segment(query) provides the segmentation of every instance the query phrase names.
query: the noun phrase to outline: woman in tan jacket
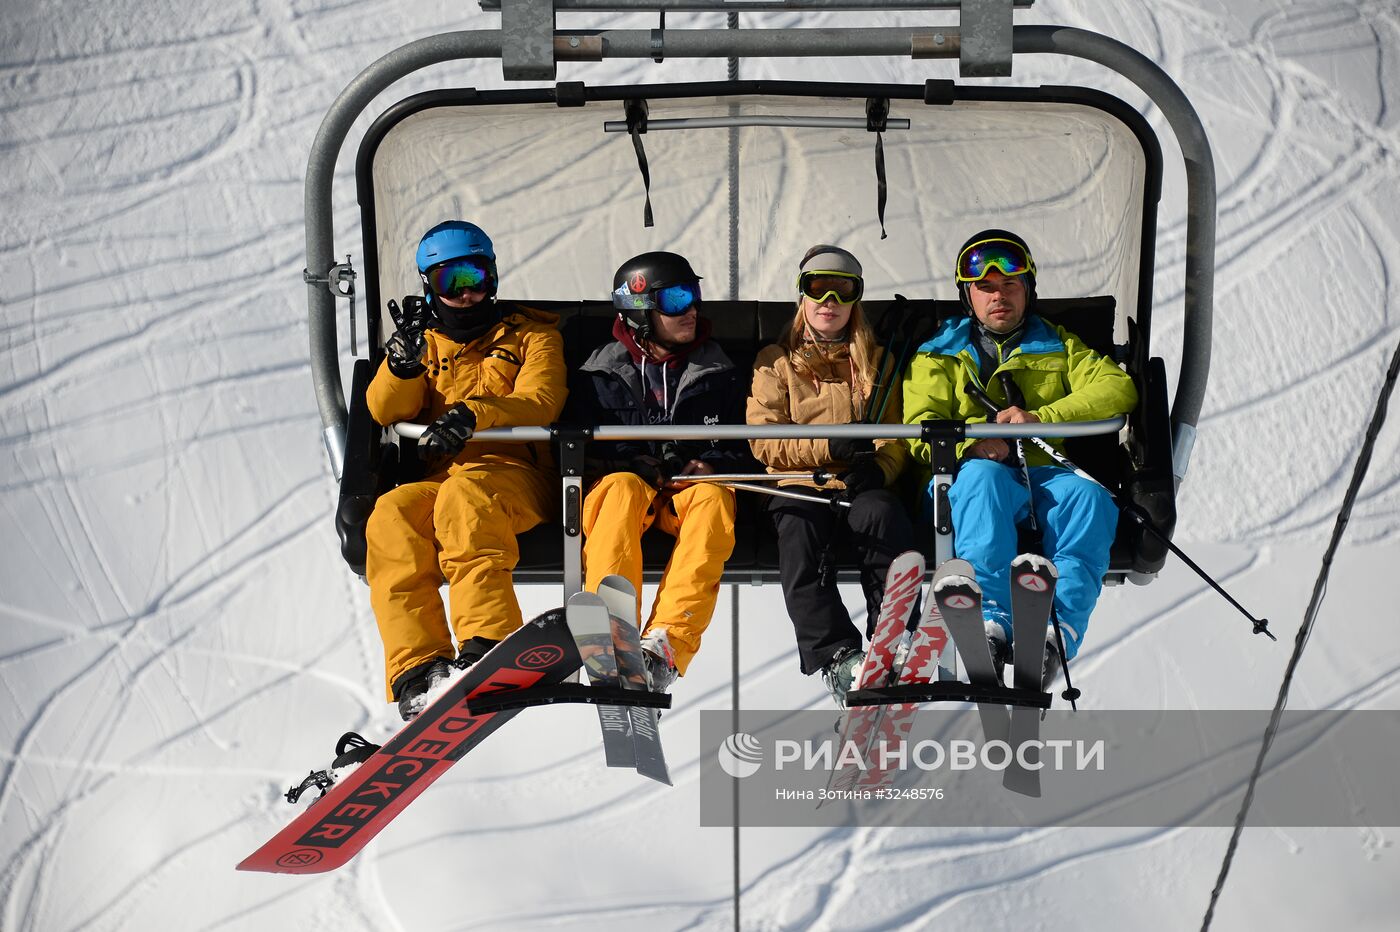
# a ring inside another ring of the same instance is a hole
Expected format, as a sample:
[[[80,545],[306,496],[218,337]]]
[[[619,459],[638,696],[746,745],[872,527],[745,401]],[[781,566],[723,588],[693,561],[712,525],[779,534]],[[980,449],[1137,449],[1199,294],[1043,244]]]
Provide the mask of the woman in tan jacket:
[[[839,707],[864,656],[861,636],[835,587],[828,546],[843,520],[849,526],[849,540],[859,555],[862,587],[867,601],[867,637],[878,612],[887,571],[895,556],[916,546],[908,511],[889,489],[905,464],[907,447],[897,439],[875,441],[842,439],[751,440],[752,453],[772,472],[825,470],[837,473],[840,481],[826,484],[852,504],[848,509],[782,498],[771,498],[770,509],[778,535],[785,604],[795,627],[802,673],[819,671]],[[835,246],[817,245],[809,249],[800,266],[797,307],[792,323],[777,343],[765,347],[757,357],[746,419],[750,425],[794,424],[902,423],[900,385],[877,391],[883,353],[861,311],[862,266],[850,252]],[[899,381],[899,373],[890,372],[885,379]]]

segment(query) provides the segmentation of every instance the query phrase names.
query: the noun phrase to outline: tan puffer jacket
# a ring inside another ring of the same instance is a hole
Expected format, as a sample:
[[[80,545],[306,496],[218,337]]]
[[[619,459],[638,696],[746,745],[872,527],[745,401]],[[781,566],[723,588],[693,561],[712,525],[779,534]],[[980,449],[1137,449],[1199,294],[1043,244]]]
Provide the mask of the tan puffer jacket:
[[[808,342],[792,352],[777,343],[763,348],[757,356],[751,393],[747,403],[747,423],[751,425],[790,424],[845,424],[863,422],[865,405],[855,399],[851,382],[851,364],[847,345],[824,352]],[[849,464],[833,460],[827,439],[750,440],[753,455],[771,472],[812,471],[822,467],[840,473]],[[903,441],[895,439],[875,440],[878,462],[884,472],[887,486],[892,484],[906,464],[908,450]],[[885,378],[895,380],[881,419],[882,423],[902,424],[902,374],[892,373]],[[781,485],[815,485],[810,480],[785,480]],[[825,488],[841,488],[843,483],[833,480]],[[884,351],[876,350],[877,372]],[[872,396],[884,395],[878,384]]]

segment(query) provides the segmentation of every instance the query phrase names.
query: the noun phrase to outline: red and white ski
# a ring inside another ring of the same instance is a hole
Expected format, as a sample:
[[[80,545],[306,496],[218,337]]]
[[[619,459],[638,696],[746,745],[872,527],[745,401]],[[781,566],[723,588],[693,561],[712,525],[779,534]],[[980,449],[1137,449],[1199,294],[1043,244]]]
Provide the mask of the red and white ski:
[[[916,551],[908,551],[895,558],[888,571],[880,611],[865,658],[852,685],[852,691],[891,685],[899,675],[896,660],[897,649],[908,628],[910,619],[922,587],[925,565],[923,556]],[[851,746],[860,757],[860,766],[833,768],[827,787],[828,793],[853,789],[871,769],[880,765],[878,756],[872,760],[872,753],[877,753],[887,706],[860,706],[846,711],[838,751],[838,760],[844,760]]]
[[[911,634],[907,653],[897,665],[896,685],[909,685],[936,682],[939,678],[939,668],[945,651],[950,645],[949,636],[930,589],[924,600],[918,625]],[[896,703],[885,706],[878,733],[870,750],[874,757],[859,782],[859,787],[873,789],[885,787],[892,782],[893,773],[883,765],[882,748],[894,748],[902,744],[910,735],[919,703]]]

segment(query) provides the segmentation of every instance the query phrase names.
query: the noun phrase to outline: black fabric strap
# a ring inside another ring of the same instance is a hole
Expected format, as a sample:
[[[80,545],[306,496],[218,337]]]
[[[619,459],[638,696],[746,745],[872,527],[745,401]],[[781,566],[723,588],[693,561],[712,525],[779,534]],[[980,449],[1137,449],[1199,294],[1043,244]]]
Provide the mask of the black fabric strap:
[[[867,111],[867,130],[876,134],[875,167],[877,182],[877,213],[881,229],[881,240],[887,238],[884,219],[887,200],[887,183],[882,136],[887,126],[889,110],[889,98],[868,98],[866,107]]]
[[[645,194],[644,211],[644,227],[650,228],[654,226],[653,214],[649,196],[650,176],[647,158],[641,138],[646,131],[648,107],[645,99],[630,99],[625,102],[625,111],[627,126],[632,139],[644,185]]]
[[[875,163],[877,183],[877,210],[881,231],[881,240],[887,238],[884,219],[887,199],[887,183],[882,138],[882,133],[876,133]]]

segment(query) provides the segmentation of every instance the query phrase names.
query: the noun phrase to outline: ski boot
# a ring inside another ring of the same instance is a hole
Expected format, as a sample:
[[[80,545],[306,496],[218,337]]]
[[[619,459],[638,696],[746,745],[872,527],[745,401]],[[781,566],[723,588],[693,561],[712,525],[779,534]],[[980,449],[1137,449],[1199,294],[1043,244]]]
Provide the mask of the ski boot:
[[[1052,634],[1047,640],[1044,666],[1043,689],[1048,689],[1062,673],[1063,665],[1058,647]]]
[[[674,652],[665,629],[661,628],[649,633],[641,639],[643,658],[651,691],[659,693],[667,692],[678,676]]]
[[[865,653],[857,648],[847,647],[838,651],[831,661],[822,668],[821,673],[825,685],[838,708],[846,709],[846,696],[852,687],[857,671],[865,659]]]
[[[471,638],[460,646],[457,658],[452,664],[457,670],[466,670],[477,662],[500,641],[477,636]]]
[[[439,658],[420,665],[399,680],[398,697],[398,708],[402,719],[406,722],[411,721],[427,707],[429,700],[428,694],[435,687],[449,679],[452,665],[448,660]]]
[[[1004,673],[1005,667],[1011,654],[1011,649],[1007,641],[1005,633],[1000,625],[991,621],[986,621],[985,627],[989,647],[994,667],[995,674],[998,685],[1004,685]]]

